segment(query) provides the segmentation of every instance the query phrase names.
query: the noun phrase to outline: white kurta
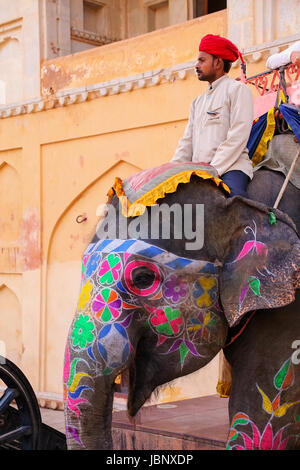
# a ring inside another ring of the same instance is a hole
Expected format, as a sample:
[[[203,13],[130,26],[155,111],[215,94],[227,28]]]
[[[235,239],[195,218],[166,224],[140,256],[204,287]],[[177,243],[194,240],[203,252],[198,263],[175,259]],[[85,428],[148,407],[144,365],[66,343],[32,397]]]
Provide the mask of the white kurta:
[[[246,145],[251,131],[253,120],[253,98],[250,87],[227,76],[223,76],[211,84],[205,92],[194,100],[191,105],[189,120],[183,136],[179,142],[172,161],[188,161],[209,163],[215,168],[220,176],[231,170],[239,170],[245,172],[252,180],[253,174],[253,169]]]

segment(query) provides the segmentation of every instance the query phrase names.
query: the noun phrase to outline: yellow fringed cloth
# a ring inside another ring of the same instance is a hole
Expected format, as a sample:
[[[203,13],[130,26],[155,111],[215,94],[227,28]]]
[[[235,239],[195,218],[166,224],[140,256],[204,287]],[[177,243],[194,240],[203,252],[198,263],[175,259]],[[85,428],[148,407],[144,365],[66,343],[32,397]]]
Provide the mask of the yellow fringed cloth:
[[[229,194],[231,189],[219,178],[215,169],[208,164],[204,163],[180,162],[169,162],[160,166],[148,169],[135,174],[123,181],[116,176],[113,187],[109,190],[108,194],[109,200],[115,192],[120,200],[122,210],[122,214],[126,217],[135,217],[143,214],[147,207],[155,205],[158,199],[165,197],[166,194],[176,192],[179,183],[188,183],[192,175],[196,175],[204,179],[211,179],[216,185],[221,187]]]
[[[219,354],[219,376],[217,385],[216,390],[220,397],[223,398],[227,398],[231,395],[230,394],[232,383],[232,369],[230,365],[226,359],[222,350]]]

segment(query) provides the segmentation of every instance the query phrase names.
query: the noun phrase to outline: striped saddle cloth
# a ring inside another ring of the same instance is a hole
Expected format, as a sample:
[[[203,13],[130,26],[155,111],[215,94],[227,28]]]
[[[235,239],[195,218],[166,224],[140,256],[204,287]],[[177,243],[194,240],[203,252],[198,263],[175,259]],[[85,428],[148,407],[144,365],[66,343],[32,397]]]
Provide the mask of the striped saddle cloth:
[[[131,176],[123,181],[117,177],[113,186],[107,195],[111,197],[115,192],[120,200],[122,207],[122,212],[124,216],[129,217],[137,216],[143,214],[147,206],[155,205],[158,199],[162,198],[168,193],[175,192],[179,183],[188,183],[192,175],[196,175],[204,179],[212,179],[218,186],[221,185],[225,191],[230,192],[228,186],[219,178],[215,169],[210,165],[206,163],[178,162],[169,162],[159,166],[144,170]]]

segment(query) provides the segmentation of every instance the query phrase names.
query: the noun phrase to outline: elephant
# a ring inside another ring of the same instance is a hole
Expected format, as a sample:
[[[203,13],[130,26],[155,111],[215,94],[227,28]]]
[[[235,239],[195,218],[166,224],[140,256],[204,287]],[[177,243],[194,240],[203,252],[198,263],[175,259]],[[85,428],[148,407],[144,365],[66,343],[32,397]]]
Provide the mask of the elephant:
[[[300,298],[299,287],[300,221],[299,192],[289,183],[279,209],[274,209],[276,224],[270,223],[270,211],[284,179],[282,174],[262,168],[255,175],[249,186],[249,198],[237,196],[231,198],[211,180],[192,175],[189,182],[178,185],[177,190],[158,200],[157,207],[180,207],[183,224],[190,221],[191,211],[185,217],[184,206],[194,209],[192,231],[203,230],[203,245],[196,249],[185,234],[175,237],[175,216],[170,218],[171,236],[151,238],[151,211],[132,218],[123,216],[118,196],[114,194],[109,205],[115,210],[108,212],[83,256],[81,289],[76,314],[70,327],[66,344],[64,370],[64,405],[68,449],[113,449],[111,431],[113,398],[116,377],[127,369],[129,376],[128,415],[133,418],[156,388],[179,377],[187,375],[205,366],[222,350],[232,368],[233,378],[229,402],[230,427],[226,449],[300,449],[300,327],[299,316]],[[194,220],[197,206],[203,207],[200,230]],[[102,237],[113,225],[116,237]],[[120,226],[128,228],[127,237],[120,233]],[[143,224],[147,230],[134,237]],[[133,220],[136,224],[128,230]]]

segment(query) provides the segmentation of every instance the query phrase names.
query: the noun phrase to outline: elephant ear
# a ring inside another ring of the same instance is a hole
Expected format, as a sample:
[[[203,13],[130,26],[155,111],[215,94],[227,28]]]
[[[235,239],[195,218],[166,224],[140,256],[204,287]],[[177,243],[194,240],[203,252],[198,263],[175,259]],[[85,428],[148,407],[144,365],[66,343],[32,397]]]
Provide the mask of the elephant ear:
[[[289,304],[295,300],[295,290],[300,287],[300,240],[292,220],[280,211],[276,211],[277,221],[275,225],[270,225],[267,213],[254,212],[250,210],[249,224],[235,231],[236,235],[232,238],[230,248],[225,260],[220,276],[220,299],[228,322],[230,327],[236,325],[246,312],[261,309],[268,309],[277,308]]]

